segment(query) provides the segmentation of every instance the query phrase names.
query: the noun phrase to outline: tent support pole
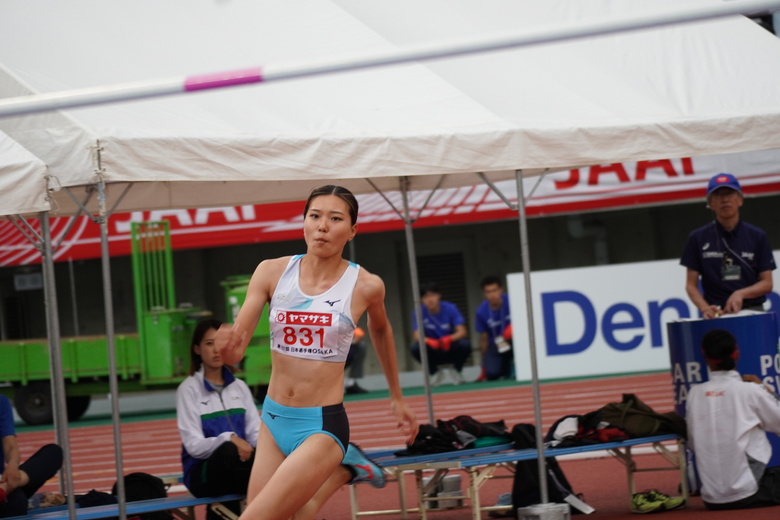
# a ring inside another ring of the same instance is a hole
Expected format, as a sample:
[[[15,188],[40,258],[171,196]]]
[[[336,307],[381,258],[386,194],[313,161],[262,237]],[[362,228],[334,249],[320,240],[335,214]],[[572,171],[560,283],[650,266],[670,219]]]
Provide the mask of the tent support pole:
[[[25,238],[39,249],[43,255],[43,251],[41,249],[42,239],[35,231],[23,215],[18,215],[11,216],[6,216],[6,218]],[[47,225],[48,227],[48,220]]]
[[[415,316],[418,324],[422,324],[422,317],[416,256],[412,226],[414,221],[411,216],[409,202],[409,177],[400,177],[400,187],[403,203],[403,213],[399,211],[385,193],[369,179],[367,181],[404,222],[404,226],[409,263],[413,302]],[[419,345],[421,345],[420,352],[423,375],[423,381],[426,398],[428,414],[430,424],[435,424],[428,364],[427,350],[423,347],[426,341],[424,327],[420,326],[418,330]],[[441,186],[444,177],[442,176],[433,191],[434,192]],[[420,215],[431,198],[431,194],[418,214]]]
[[[400,179],[404,208],[404,226],[409,262],[413,301],[415,315],[418,325],[418,337],[420,348],[420,355],[423,372],[423,381],[426,398],[429,421],[430,424],[435,424],[435,419],[432,400],[430,379],[428,368],[429,365],[427,353],[425,333],[422,317],[422,313],[419,290],[419,285],[417,265],[409,203],[409,180],[407,176]]]
[[[69,437],[67,421],[67,405],[63,372],[59,322],[51,235],[48,212],[40,212],[39,217],[41,226],[44,287],[44,298],[50,361],[50,372],[55,434],[56,442],[63,450],[63,465],[60,473],[65,477],[61,481],[62,492],[67,498],[69,515],[71,519],[76,519],[75,502],[72,481],[72,469],[69,446]]]
[[[98,218],[100,226],[101,240],[101,257],[107,345],[109,366],[109,382],[116,467],[118,500],[119,506],[119,520],[126,520],[126,500],[123,473],[123,468],[121,442],[118,380],[116,362],[114,327],[113,302],[108,235],[108,218],[105,181],[101,178],[98,184],[98,199],[99,213]]]
[[[72,314],[74,329],[74,336],[80,336],[80,329],[78,316],[76,290],[75,274],[74,272],[73,259],[69,257],[68,261],[70,286],[71,304],[73,309]]]
[[[521,253],[526,302],[528,334],[531,368],[536,439],[538,455],[538,463],[541,503],[547,503],[549,498],[546,474],[546,464],[544,456],[544,448],[542,432],[542,426],[541,405],[535,339],[532,302],[530,256],[525,206],[522,170],[516,170],[516,180],[518,199],[518,217],[520,232]]]

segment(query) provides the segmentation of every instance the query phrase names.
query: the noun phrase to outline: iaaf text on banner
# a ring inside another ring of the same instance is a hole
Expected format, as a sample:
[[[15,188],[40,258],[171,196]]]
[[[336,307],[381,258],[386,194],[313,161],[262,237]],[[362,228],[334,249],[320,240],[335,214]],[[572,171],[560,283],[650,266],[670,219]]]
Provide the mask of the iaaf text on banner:
[[[551,379],[661,370],[671,370],[666,328],[666,323],[675,320],[700,317],[698,311],[689,300],[685,292],[685,268],[676,260],[660,261],[531,272],[532,302],[539,378]],[[531,377],[525,290],[522,273],[508,275],[508,287],[511,309],[517,380],[528,381]],[[774,292],[769,295],[765,310],[780,311],[780,275],[776,269],[773,273]],[[780,392],[780,381],[766,381]],[[775,261],[780,261],[780,251],[774,251]],[[780,363],[780,354],[772,362]]]

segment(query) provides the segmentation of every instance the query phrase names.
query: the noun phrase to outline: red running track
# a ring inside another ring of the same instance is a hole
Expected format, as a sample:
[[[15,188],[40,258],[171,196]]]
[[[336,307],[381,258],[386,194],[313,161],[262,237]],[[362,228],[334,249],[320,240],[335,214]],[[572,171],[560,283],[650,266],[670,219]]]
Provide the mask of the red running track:
[[[633,392],[658,412],[673,410],[673,394],[670,374],[654,374],[542,384],[540,388],[543,431],[563,415],[587,413],[613,401],[620,401],[623,392]],[[464,414],[484,422],[504,420],[509,428],[520,422],[534,422],[532,390],[530,386],[513,385],[485,388],[477,383],[456,387],[435,389],[433,403],[436,418],[447,419]],[[177,474],[181,472],[180,455],[181,448],[175,418],[122,423],[121,430],[124,473],[141,471],[157,475]],[[611,458],[596,455],[592,459],[562,460],[563,467],[576,492],[585,493],[585,499],[598,510],[589,518],[629,518],[625,472],[621,464]],[[74,422],[69,431],[75,493],[80,494],[94,489],[108,492],[116,479],[113,433],[111,425],[80,427]],[[395,430],[387,398],[348,401],[344,403],[350,416],[351,439],[367,449],[403,447],[403,441]],[[640,474],[637,483],[638,489],[656,487],[669,494],[673,494],[679,481],[674,471]],[[350,519],[348,491],[342,488],[323,509],[317,518],[340,520]],[[699,498],[694,498],[685,510],[662,513],[668,520],[705,514],[711,519],[744,518],[738,513],[705,511]],[[359,486],[360,500],[378,507],[397,507],[396,489],[375,490],[367,486]],[[22,458],[27,457],[42,444],[54,441],[54,433],[50,430],[18,434]],[[493,504],[498,494],[511,490],[511,479],[494,479],[487,483],[481,493],[483,504]],[[406,398],[422,423],[427,421],[427,404],[423,394]],[[470,518],[469,509],[432,513],[434,519],[458,520]],[[751,519],[780,519],[780,508],[767,508],[748,512]],[[57,482],[49,482],[44,490],[58,490]],[[640,468],[643,460],[657,455],[638,455]],[[393,520],[398,515],[378,517]]]

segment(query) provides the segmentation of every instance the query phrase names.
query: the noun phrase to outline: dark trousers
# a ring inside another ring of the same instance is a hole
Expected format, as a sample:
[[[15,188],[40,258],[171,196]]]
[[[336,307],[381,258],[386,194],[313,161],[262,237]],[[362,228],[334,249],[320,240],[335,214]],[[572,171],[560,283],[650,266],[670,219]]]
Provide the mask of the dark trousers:
[[[482,365],[487,380],[494,380],[502,378],[508,378],[512,376],[514,364],[513,357],[513,351],[511,350],[500,354],[494,345],[490,345],[487,350],[483,358]]]
[[[240,461],[237,446],[229,440],[216,449],[208,459],[195,466],[191,471],[190,476],[189,490],[195,497],[210,497],[231,494],[246,494],[255,454],[255,451],[247,461]],[[236,514],[240,514],[240,505],[238,501],[224,503],[226,507]],[[210,509],[208,517],[212,518]]]
[[[460,372],[469,356],[471,352],[471,345],[469,339],[463,338],[452,342],[449,351],[444,351],[441,349],[434,349],[426,344],[429,374],[432,375],[436,373],[439,365],[452,363],[456,371]],[[421,362],[420,349],[418,342],[411,345],[411,353],[416,360]]]
[[[363,377],[364,373],[364,364],[367,352],[367,347],[364,340],[362,340],[356,343],[353,343],[350,347],[345,365],[345,368],[350,368],[349,376],[354,379],[359,379]]]
[[[716,504],[705,502],[706,508],[712,510],[720,510],[741,509],[765,507],[771,506],[780,505],[780,465],[766,469],[759,483],[759,490],[753,495],[735,502],[723,504]]]
[[[14,490],[8,495],[6,503],[0,504],[0,518],[27,514],[28,504],[28,499],[34,495],[40,488],[61,469],[63,458],[62,450],[57,444],[48,444],[41,448],[26,461],[20,465],[20,469],[28,475],[29,481],[26,486]]]

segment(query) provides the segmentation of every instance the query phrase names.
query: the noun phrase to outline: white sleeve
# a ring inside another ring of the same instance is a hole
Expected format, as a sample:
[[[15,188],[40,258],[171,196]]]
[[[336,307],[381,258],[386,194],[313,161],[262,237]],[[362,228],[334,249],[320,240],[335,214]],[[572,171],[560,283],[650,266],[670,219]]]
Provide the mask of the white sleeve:
[[[206,459],[221,445],[229,440],[233,432],[224,432],[216,437],[204,437],[199,414],[194,405],[197,403],[197,397],[191,384],[186,384],[190,381],[189,377],[178,387],[176,395],[177,423],[183,446],[190,455],[198,459]]]
[[[687,429],[687,435],[686,444],[689,449],[695,451],[694,444],[694,439],[695,435],[693,431],[697,428],[694,427],[692,418],[693,412],[696,406],[697,399],[696,395],[698,391],[695,387],[699,385],[693,385],[689,390],[685,405],[686,409],[685,413],[685,417]]]
[[[755,385],[755,393],[756,412],[761,422],[761,426],[765,431],[780,434],[780,402],[777,395],[767,392],[763,385]]]
[[[257,443],[261,421],[259,412],[257,406],[249,388],[243,380],[237,380],[241,382],[242,394],[242,401],[246,410],[245,421],[245,433],[246,439],[253,447],[257,447]]]

